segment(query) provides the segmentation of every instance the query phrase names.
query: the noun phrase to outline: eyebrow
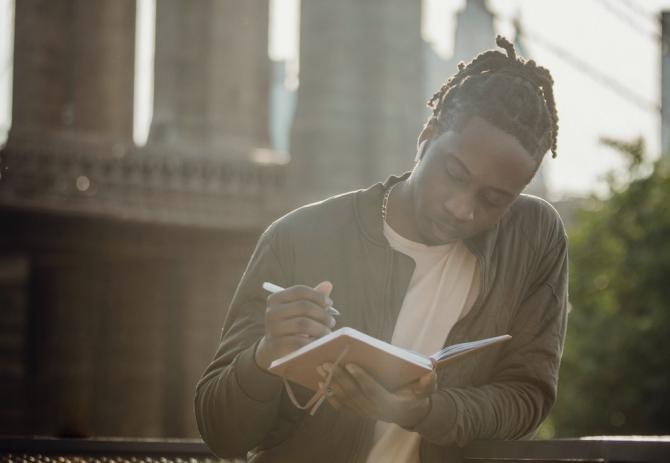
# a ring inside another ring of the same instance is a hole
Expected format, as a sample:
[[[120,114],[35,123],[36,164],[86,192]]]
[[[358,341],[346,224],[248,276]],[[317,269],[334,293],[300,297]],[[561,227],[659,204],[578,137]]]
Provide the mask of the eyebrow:
[[[470,176],[472,175],[470,171],[467,167],[457,156],[453,155],[453,153],[449,153],[448,158],[453,160]],[[496,193],[501,194],[507,197],[513,197],[514,194],[505,190],[496,187],[488,186],[485,188]]]

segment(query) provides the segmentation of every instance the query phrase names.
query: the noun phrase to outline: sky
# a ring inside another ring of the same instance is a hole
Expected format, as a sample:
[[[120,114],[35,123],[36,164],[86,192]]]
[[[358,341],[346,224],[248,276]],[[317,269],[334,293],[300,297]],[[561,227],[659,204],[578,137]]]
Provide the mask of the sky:
[[[530,56],[551,71],[555,81],[555,92],[559,117],[558,157],[554,159],[547,158],[549,189],[565,195],[603,190],[603,174],[609,170],[623,168],[623,160],[617,153],[603,146],[598,140],[603,136],[628,139],[643,135],[651,158],[657,158],[660,148],[660,115],[654,107],[660,103],[660,21],[656,19],[663,8],[670,9],[670,1],[598,0],[568,0],[556,1],[534,0],[508,1],[490,1],[490,7],[501,16],[509,17],[519,12],[523,27],[542,39],[528,38],[524,43]],[[615,91],[592,77],[595,73],[602,75],[636,94],[635,98],[624,98],[621,91]],[[544,44],[547,40],[587,65],[575,66],[560,57]]]
[[[623,161],[618,154],[598,143],[602,136],[626,139],[641,136],[646,140],[650,159],[659,155],[660,119],[654,107],[660,100],[660,26],[657,17],[662,9],[670,10],[670,0],[488,0],[488,6],[499,18],[496,24],[499,33],[511,34],[511,18],[518,16],[527,33],[524,43],[528,56],[551,71],[555,81],[555,93],[559,116],[558,158],[545,158],[547,182],[553,198],[605,192],[603,175],[610,170],[623,169]],[[136,104],[136,139],[141,141],[145,138],[151,112],[150,65],[153,49],[150,38],[154,30],[142,19],[153,16],[154,0],[138,0],[138,21],[144,21],[144,26],[138,24],[138,64]],[[296,59],[299,40],[299,0],[270,0],[271,14],[269,53],[273,59]],[[465,0],[424,0],[423,35],[445,58],[450,55],[453,44],[453,14],[464,7]],[[5,138],[11,116],[11,96],[12,0],[0,0],[0,142]]]

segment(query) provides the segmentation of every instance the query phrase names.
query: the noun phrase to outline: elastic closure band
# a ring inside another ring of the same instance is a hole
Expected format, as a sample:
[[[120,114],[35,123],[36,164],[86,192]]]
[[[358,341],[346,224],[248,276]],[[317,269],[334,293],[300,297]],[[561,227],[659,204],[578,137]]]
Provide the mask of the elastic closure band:
[[[302,405],[298,402],[288,380],[282,375],[281,377],[289,397],[294,406],[301,410],[310,409],[309,414],[313,416],[327,397],[331,396],[333,394],[330,386],[332,379],[332,368],[328,373],[325,381],[308,401],[306,404]],[[348,352],[350,347],[346,344],[345,347],[334,362],[333,367],[338,366]]]

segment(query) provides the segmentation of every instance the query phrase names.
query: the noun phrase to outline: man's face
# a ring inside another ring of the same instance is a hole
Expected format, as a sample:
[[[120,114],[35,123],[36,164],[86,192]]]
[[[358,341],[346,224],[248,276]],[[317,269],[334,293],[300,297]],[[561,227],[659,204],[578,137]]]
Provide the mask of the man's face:
[[[481,118],[474,116],[468,121],[460,132],[448,131],[430,139],[425,153],[414,169],[408,182],[411,186],[415,233],[420,241],[429,245],[436,245],[471,237],[494,226],[532,178],[537,166],[536,162],[514,137]]]

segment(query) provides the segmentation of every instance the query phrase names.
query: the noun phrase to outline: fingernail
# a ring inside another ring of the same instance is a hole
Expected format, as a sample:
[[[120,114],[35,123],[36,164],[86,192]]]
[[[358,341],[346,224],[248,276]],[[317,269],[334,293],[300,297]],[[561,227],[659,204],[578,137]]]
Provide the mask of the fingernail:
[[[330,297],[326,297],[325,301],[327,306],[331,306],[333,305],[333,301]]]
[[[336,325],[336,321],[335,319],[331,317],[329,325],[330,328],[332,328]]]
[[[327,375],[326,374],[324,370],[321,366],[317,366],[316,370],[319,375],[323,377]]]

